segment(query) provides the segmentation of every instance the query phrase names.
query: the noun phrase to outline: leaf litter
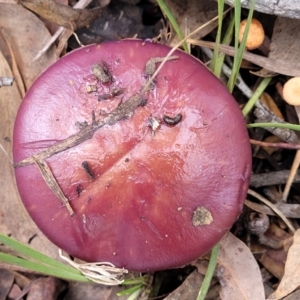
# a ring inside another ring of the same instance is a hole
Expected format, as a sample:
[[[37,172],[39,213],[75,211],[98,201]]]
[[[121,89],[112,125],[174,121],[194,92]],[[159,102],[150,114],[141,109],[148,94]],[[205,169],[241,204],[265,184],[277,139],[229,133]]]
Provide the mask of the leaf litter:
[[[138,36],[152,38],[167,31],[166,26],[154,12],[158,11],[155,5],[136,6],[139,1],[129,3],[125,0],[121,1],[103,1],[103,5],[74,10],[70,7],[50,1],[20,1],[21,5],[0,3],[0,79],[13,78],[12,85],[0,85],[0,108],[3,115],[0,119],[1,171],[0,179],[2,204],[0,214],[0,232],[11,236],[25,243],[29,243],[38,250],[54,258],[58,257],[57,249],[39,231],[28,216],[20,201],[14,180],[13,169],[11,162],[11,148],[13,121],[22,98],[36,77],[48,66],[58,59],[61,50],[57,51],[55,43],[35,61],[36,56],[51,38],[50,34],[42,17],[58,25],[64,26],[68,31],[59,48],[64,50],[68,46],[74,48],[79,46],[75,38],[67,39],[76,29],[80,40],[90,43],[103,40]],[[233,228],[222,240],[215,276],[207,299],[279,299],[297,297],[300,274],[298,261],[300,237],[299,229],[293,235],[272,209],[249,196],[243,214]],[[272,104],[265,110],[275,114],[285,121],[295,120],[295,112],[282,102],[280,87],[287,80],[286,76],[300,76],[299,51],[300,42],[299,19],[277,17],[271,30],[269,51],[245,51],[243,58],[254,66],[264,68],[257,73],[241,70],[251,88],[255,88],[258,79],[254,75],[273,73],[274,78],[269,93]],[[254,158],[253,175],[265,175],[266,181],[256,180],[255,188],[266,187],[262,191],[287,218],[293,218],[295,223],[300,217],[298,187],[295,183],[289,193],[288,202],[281,202],[280,196],[291,165],[292,155],[289,150],[284,150],[279,147],[270,152],[265,148],[257,146],[257,154]],[[183,4],[179,1],[166,1],[185,35],[217,15],[217,3],[210,2],[206,4],[191,0]],[[68,290],[66,299],[91,299],[95,292],[102,295],[102,299],[126,299],[126,296],[115,298],[120,287],[106,287],[82,284],[61,285],[61,281],[55,282],[50,280],[50,287],[56,300],[58,290]],[[177,288],[160,299],[193,299],[198,293],[207,266],[206,257],[194,263],[196,270],[187,269],[186,274]],[[267,243],[262,243],[255,235],[248,233],[243,222],[247,214],[252,211],[269,215],[271,225],[265,234]],[[202,50],[197,46],[214,48],[215,28],[218,23],[213,23],[189,41],[197,53]],[[6,283],[0,282],[0,293],[6,289],[6,295],[14,289],[11,280],[12,274],[8,266],[4,266]],[[263,130],[257,129],[250,132],[251,138],[259,139],[268,144],[270,134]],[[219,50],[232,57],[234,53],[232,46],[221,45]],[[129,19],[134,24],[126,34],[121,30]],[[153,18],[146,26],[141,16],[145,12]],[[32,281],[26,287],[20,283],[17,287],[22,286],[23,293],[30,293]],[[37,281],[37,287],[46,289],[47,282]],[[112,25],[110,33],[103,31],[103,25]],[[176,44],[176,36],[172,40],[164,39],[162,41]],[[237,93],[239,104],[243,104],[243,96]],[[274,249],[271,241],[275,241],[281,247]],[[129,12],[134,6],[136,10],[133,17]],[[257,18],[263,18],[264,14],[258,14]],[[13,275],[16,281],[21,275]],[[114,36],[119,30],[120,36]],[[84,26],[89,25],[89,32]],[[256,119],[252,114],[249,119]],[[122,20],[122,9],[125,13]],[[102,22],[105,15],[106,21]]]

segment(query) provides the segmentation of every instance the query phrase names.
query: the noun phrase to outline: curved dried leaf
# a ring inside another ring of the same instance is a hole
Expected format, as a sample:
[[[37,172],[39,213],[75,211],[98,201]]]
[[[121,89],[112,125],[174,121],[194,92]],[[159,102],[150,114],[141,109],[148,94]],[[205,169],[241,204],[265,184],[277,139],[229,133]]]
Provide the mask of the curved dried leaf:
[[[83,9],[74,9],[68,6],[60,4],[55,1],[51,0],[45,0],[41,1],[33,0],[20,0],[19,3],[24,6],[31,10],[40,16],[48,20],[66,28],[73,30],[78,29],[84,27],[88,25],[98,16],[102,9],[103,8],[96,8],[91,10]]]
[[[293,244],[289,249],[285,266],[285,270],[284,275],[277,289],[267,300],[274,300],[281,299],[289,294],[293,291],[300,286],[300,262],[299,258],[300,248],[300,228],[294,233],[294,239]]]
[[[275,61],[279,60],[284,61],[286,68],[290,68],[298,71],[297,74],[299,77],[300,73],[300,62],[299,58],[300,38],[300,33],[299,29],[300,25],[300,20],[281,17],[278,17],[275,22],[273,32],[270,48],[269,59],[275,60]],[[276,70],[276,64],[273,71],[280,73],[280,72]]]
[[[220,243],[221,246],[218,258],[218,267],[220,271],[220,280],[222,287],[220,293],[221,300],[264,300],[265,298],[262,279],[259,267],[249,248],[241,241],[229,232],[229,233],[224,236]]]

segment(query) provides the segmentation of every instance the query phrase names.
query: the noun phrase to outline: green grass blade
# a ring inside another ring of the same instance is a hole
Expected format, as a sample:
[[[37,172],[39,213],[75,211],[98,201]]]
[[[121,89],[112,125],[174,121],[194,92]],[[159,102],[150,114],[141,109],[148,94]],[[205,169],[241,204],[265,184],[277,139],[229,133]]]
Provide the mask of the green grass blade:
[[[89,280],[85,277],[82,275],[72,273],[74,272],[70,272],[58,268],[52,267],[48,265],[47,266],[36,262],[28,261],[28,260],[0,252],[0,261],[10,264],[14,265],[46,275],[61,278],[67,280],[79,281],[84,282],[89,282]]]
[[[232,17],[228,25],[223,39],[222,42],[223,45],[229,45],[232,39],[234,24],[234,17]],[[222,69],[224,62],[225,58],[225,54],[221,52],[217,58],[216,61],[215,72],[214,72],[217,77],[220,77],[221,71],[222,73]]]
[[[130,285],[145,284],[147,281],[147,277],[145,276],[141,276],[143,277],[139,277],[131,279],[126,279],[122,282],[122,286],[125,285]]]
[[[171,24],[179,39],[179,40],[183,40],[184,38],[184,36],[178,24],[173,15],[166,4],[164,0],[157,0],[157,2],[160,7],[160,8],[167,18]],[[183,45],[184,51],[188,53],[189,53],[189,50],[186,42],[184,42]]]
[[[78,270],[72,267],[66,265],[39,252],[24,244],[4,235],[0,234],[0,243],[2,243],[11,248],[17,251],[21,254],[27,257],[32,260],[36,261],[48,266],[57,268],[61,270],[79,275],[82,274]]]
[[[265,127],[284,128],[292,130],[299,131],[300,131],[300,125],[293,124],[287,123],[254,123],[250,124],[247,124],[247,125],[248,128]]]
[[[252,0],[248,16],[244,34],[244,35],[239,47],[239,40],[238,42],[240,24],[241,20],[240,21],[241,11],[241,4],[240,0],[236,0],[235,3],[235,54],[233,64],[232,72],[228,82],[228,88],[230,92],[232,92],[241,66],[244,51],[245,51],[246,40],[247,38],[250,26],[250,23],[252,19],[255,6],[255,0]]]
[[[238,53],[239,45],[238,36],[239,38],[239,30],[241,11],[241,5],[240,0],[236,0],[235,3],[234,9],[234,13],[235,35],[234,33],[235,38],[234,43],[235,55],[239,54]],[[234,74],[233,69],[230,77],[229,78],[228,85],[228,89],[231,93],[233,91],[234,85]],[[237,69],[237,59],[234,55],[233,68]]]
[[[224,0],[219,0],[218,3],[218,17],[219,15],[218,22],[218,27],[217,34],[216,38],[214,51],[212,59],[210,64],[210,68],[215,75],[219,77],[220,75],[221,74],[216,74],[217,69],[217,65],[219,54],[219,48],[221,39],[222,27],[223,22],[224,4]]]
[[[263,79],[253,94],[244,107],[242,111],[243,115],[245,116],[251,111],[255,104],[258,100],[261,95],[270,82],[272,78],[273,77],[267,77]]]
[[[207,271],[200,290],[197,297],[197,300],[204,300],[211,282],[214,272],[217,263],[217,259],[220,247],[220,246],[219,242],[212,250],[211,255],[209,262]]]
[[[138,284],[140,285],[137,285],[133,287],[127,289],[123,291],[117,293],[117,296],[120,296],[129,295],[139,290],[143,287],[143,284]]]

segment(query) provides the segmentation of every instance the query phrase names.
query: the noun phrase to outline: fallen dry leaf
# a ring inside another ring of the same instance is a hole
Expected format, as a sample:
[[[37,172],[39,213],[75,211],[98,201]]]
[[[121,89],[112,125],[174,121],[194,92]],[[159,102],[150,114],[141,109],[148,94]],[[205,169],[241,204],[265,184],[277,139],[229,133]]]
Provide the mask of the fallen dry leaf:
[[[172,300],[191,299],[196,299],[203,281],[204,277],[203,275],[198,273],[196,269],[195,271],[192,272],[178,288],[167,296],[164,300]]]
[[[288,296],[283,299],[285,300],[299,300],[300,298],[300,290],[298,290],[294,292]]]
[[[279,60],[284,61],[286,68],[291,69],[298,70],[297,75],[290,75],[293,76],[300,76],[300,57],[299,53],[300,43],[300,30],[299,32],[300,24],[300,20],[281,17],[278,17],[275,22],[273,32],[272,38],[270,46],[269,58],[275,61]],[[276,70],[276,64],[273,71],[280,73],[282,73],[278,70]]]
[[[13,273],[8,270],[4,269],[0,269],[0,300],[5,299],[9,293],[13,285],[14,281],[14,277]]]
[[[51,47],[48,52],[33,63],[34,58],[38,52],[51,37],[48,31],[41,20],[35,15],[21,6],[13,4],[6,4],[0,3],[0,28],[3,28],[7,34],[5,35],[9,40],[5,41],[9,43],[13,51],[14,57],[21,73],[27,90],[35,78],[48,66],[56,60],[55,52],[55,48]]]
[[[264,92],[260,97],[260,101],[268,108],[277,116],[282,119],[284,119],[284,118],[280,110],[277,105],[273,99],[269,94]]]
[[[220,291],[220,296],[222,300],[265,300],[264,290],[261,273],[258,265],[249,248],[240,240],[231,233],[229,231],[220,242],[220,251],[218,257],[218,269],[220,274],[219,279],[222,287]]]
[[[97,299],[106,300],[124,300],[128,299],[128,295],[121,296],[117,296],[117,292],[118,293],[129,287],[123,286],[107,286],[96,284],[81,283],[77,282],[69,285],[68,291],[64,298],[64,300],[93,300]]]
[[[68,6],[60,4],[55,1],[51,0],[45,0],[41,1],[35,0],[20,0],[19,3],[47,20],[69,29],[74,30],[84,27],[90,24],[92,20],[96,18],[99,14],[103,8],[97,8],[89,10],[85,9],[74,9]]]
[[[18,284],[14,283],[8,295],[8,299],[18,299],[23,300],[23,298],[19,299],[21,298],[18,298],[22,291],[21,290],[21,289]]]
[[[269,238],[275,241],[281,242],[285,246],[281,249],[276,250],[272,249],[265,249],[260,259],[259,260],[262,265],[271,273],[277,278],[280,279],[283,277],[285,264],[289,245],[285,245],[284,241],[288,241],[292,236],[289,234],[274,223],[271,223],[269,228],[265,234]]]
[[[186,1],[176,0],[165,0],[166,4],[172,13],[178,24],[184,36],[185,36],[207,22],[214,18],[218,13],[217,7],[217,3],[213,1],[206,1],[190,0]],[[193,36],[194,39],[199,39],[211,32],[217,25],[217,20],[202,29]],[[176,45],[179,41],[177,35],[171,40],[171,45]]]
[[[34,280],[30,283],[30,288],[26,298],[26,300],[34,300],[38,299],[49,300],[55,300],[59,297],[58,296],[66,287],[63,281],[59,279],[52,277],[41,277]]]
[[[268,300],[277,300],[281,299],[289,294],[293,291],[300,286],[300,262],[299,258],[300,248],[300,228],[294,233],[294,239],[293,243],[288,252],[287,259],[286,259],[284,275],[276,291],[269,296]]]

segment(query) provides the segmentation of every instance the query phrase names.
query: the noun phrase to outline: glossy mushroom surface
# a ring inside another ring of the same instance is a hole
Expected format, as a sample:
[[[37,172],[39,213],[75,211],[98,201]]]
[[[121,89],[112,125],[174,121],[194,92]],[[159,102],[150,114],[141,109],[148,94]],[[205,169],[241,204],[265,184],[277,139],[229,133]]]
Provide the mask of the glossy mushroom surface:
[[[179,59],[167,61],[157,76],[152,90],[145,95],[145,101],[133,111],[132,115],[111,125],[107,124],[97,130],[92,137],[73,147],[47,158],[46,162],[74,211],[73,217],[46,183],[35,164],[15,168],[17,184],[23,202],[32,218],[47,237],[59,247],[74,256],[87,261],[105,261],[132,271],[151,271],[182,266],[209,251],[230,228],[241,212],[248,186],[251,169],[251,156],[249,140],[243,117],[238,106],[223,84],[204,66],[194,58],[180,51],[175,51]],[[167,56],[170,47],[137,40],[127,40],[84,47],[68,54],[51,66],[34,82],[20,106],[14,127],[14,162],[17,163],[77,133],[93,120],[107,117],[113,110],[139,92],[148,79],[145,68],[148,59]],[[110,80],[98,80],[94,68],[96,63],[103,67]]]

